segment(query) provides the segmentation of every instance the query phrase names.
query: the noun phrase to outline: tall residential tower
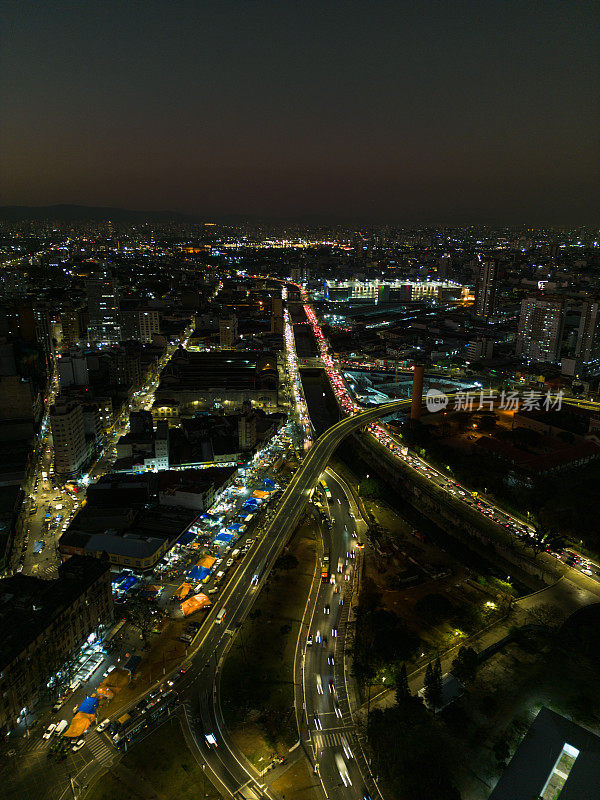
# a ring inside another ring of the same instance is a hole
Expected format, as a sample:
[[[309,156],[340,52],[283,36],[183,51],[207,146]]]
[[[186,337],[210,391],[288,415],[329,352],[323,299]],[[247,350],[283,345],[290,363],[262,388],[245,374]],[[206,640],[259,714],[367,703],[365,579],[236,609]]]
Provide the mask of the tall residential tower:
[[[555,363],[560,360],[560,353],[565,312],[562,298],[530,296],[522,300],[516,343],[516,355],[526,361]]]
[[[104,266],[99,269],[95,276],[86,282],[89,320],[88,325],[88,339],[100,345],[109,345],[118,344],[121,338],[121,333],[119,311],[119,292],[118,283],[112,274],[109,268]]]

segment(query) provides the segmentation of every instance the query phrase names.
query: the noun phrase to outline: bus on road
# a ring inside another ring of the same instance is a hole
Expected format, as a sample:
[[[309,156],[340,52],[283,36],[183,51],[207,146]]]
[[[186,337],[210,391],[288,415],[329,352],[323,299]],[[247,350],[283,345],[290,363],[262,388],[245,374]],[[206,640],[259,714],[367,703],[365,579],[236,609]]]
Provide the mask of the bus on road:
[[[327,499],[330,500],[332,496],[331,492],[326,483],[325,480],[321,479],[320,484],[324,492]]]
[[[222,608],[219,612],[215,620],[216,624],[221,624],[226,614],[226,608]]]

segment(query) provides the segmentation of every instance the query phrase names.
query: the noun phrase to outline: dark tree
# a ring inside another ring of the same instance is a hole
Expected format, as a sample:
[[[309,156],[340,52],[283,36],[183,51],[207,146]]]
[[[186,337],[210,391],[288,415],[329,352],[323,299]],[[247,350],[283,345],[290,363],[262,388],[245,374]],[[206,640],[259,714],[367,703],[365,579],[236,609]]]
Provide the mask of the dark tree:
[[[403,662],[399,669],[396,670],[395,680],[396,680],[395,692],[396,702],[400,704],[411,696],[407,675],[406,664]]]
[[[424,688],[425,698],[430,709],[434,711],[441,707],[443,698],[442,692],[441,665],[439,658],[433,664],[429,663],[426,670]]]
[[[478,656],[476,652],[472,647],[466,646],[462,646],[452,663],[452,672],[458,680],[465,684],[471,683],[475,680],[478,664]]]
[[[130,598],[126,605],[124,617],[134,627],[140,631],[142,638],[145,644],[148,634],[156,625],[159,609],[156,601],[144,599],[138,596],[135,596]]]
[[[537,558],[538,554],[546,548],[546,540],[550,531],[546,527],[538,523],[536,523],[533,528],[532,535],[527,539],[527,543],[534,553],[534,558]]]

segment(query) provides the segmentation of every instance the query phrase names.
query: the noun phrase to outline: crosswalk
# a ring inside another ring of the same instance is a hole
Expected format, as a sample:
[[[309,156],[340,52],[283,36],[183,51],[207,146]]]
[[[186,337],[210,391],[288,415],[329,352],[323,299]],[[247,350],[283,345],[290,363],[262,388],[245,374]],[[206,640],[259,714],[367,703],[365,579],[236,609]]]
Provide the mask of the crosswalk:
[[[95,761],[103,765],[111,764],[117,754],[115,750],[109,744],[104,736],[94,731],[90,732],[86,738],[86,744],[93,754]]]
[[[338,732],[325,732],[321,733],[313,734],[313,741],[316,749],[322,749],[326,747],[338,747],[346,744],[349,738],[349,734],[346,734]]]

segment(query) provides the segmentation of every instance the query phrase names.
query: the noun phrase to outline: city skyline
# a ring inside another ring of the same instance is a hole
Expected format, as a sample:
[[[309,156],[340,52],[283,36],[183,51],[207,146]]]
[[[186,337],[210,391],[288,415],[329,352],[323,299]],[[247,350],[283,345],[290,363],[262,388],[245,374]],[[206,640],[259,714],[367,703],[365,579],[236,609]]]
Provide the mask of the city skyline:
[[[598,9],[587,3],[553,4],[379,4],[368,12],[361,3],[253,4],[196,4],[9,4],[3,9],[3,71],[12,77],[1,90],[5,112],[2,205],[35,205],[63,203],[223,216],[234,215],[395,223],[583,224],[596,222],[600,208],[596,190],[600,149],[595,132],[598,127]]]

